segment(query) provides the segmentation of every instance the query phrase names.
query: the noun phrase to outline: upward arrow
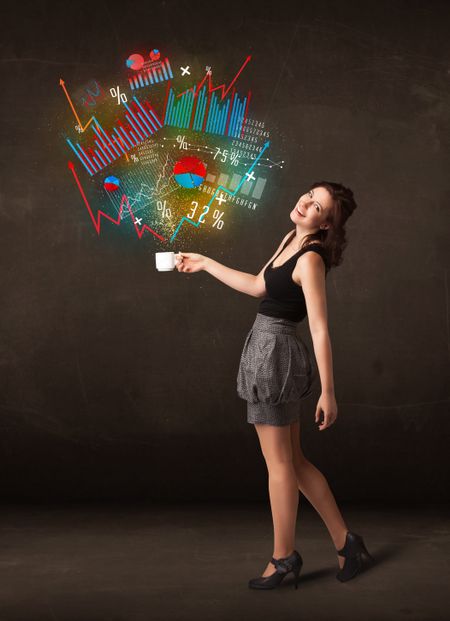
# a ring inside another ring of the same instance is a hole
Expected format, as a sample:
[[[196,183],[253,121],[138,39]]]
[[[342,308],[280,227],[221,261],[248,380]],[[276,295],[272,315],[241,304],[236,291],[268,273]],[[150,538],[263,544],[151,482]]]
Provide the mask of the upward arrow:
[[[63,90],[76,119],[79,126],[82,132],[84,132],[91,123],[95,118],[96,117],[91,117],[88,122],[83,128],[83,126],[74,106],[65,86],[65,83],[61,77],[59,83]]]

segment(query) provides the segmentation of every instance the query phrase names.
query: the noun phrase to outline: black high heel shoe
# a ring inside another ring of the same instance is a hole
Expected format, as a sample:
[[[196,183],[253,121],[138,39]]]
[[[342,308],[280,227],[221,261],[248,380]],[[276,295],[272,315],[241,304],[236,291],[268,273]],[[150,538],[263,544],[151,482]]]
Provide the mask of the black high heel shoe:
[[[343,566],[336,575],[336,577],[339,581],[344,582],[350,580],[363,570],[363,565],[362,556],[366,557],[372,564],[374,562],[374,558],[369,554],[361,536],[351,531],[347,531],[345,544],[341,550],[337,550],[338,555],[345,557],[345,561]]]
[[[303,562],[301,555],[296,550],[289,556],[284,558],[276,559],[272,557],[270,562],[275,565],[276,569],[275,573],[269,576],[265,577],[260,576],[249,581],[249,588],[260,589],[272,589],[279,585],[288,573],[292,571],[294,574],[295,579],[294,584],[296,590],[298,586],[299,575]]]

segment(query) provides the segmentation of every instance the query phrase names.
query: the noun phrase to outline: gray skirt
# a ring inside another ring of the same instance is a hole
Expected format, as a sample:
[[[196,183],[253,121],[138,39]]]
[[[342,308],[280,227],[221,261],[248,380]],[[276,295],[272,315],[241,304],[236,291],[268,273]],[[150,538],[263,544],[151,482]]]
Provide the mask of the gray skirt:
[[[241,356],[237,378],[237,392],[239,397],[247,401],[247,423],[261,423],[279,426],[287,425],[300,419],[300,401],[312,394],[312,365],[309,349],[300,337],[296,335],[297,322],[281,318],[270,317],[257,312],[255,321],[246,338]]]

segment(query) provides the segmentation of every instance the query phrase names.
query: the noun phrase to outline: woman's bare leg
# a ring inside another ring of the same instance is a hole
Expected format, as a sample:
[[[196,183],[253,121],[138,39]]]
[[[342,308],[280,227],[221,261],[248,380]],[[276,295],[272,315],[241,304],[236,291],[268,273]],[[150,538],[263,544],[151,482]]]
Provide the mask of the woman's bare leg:
[[[337,505],[333,494],[324,476],[311,462],[306,459],[301,448],[300,431],[300,421],[290,425],[293,462],[299,489],[319,514],[327,527],[336,549],[340,549],[344,546],[346,537],[347,527],[340,511]],[[342,567],[345,560],[343,557],[338,556],[339,566]]]
[[[289,556],[295,548],[295,532],[299,495],[297,477],[293,462],[291,434],[290,426],[276,426],[264,424],[255,424],[263,455],[268,469],[269,491],[274,533],[274,540],[273,557],[277,558]],[[268,576],[276,572],[276,568],[269,562],[262,576]]]

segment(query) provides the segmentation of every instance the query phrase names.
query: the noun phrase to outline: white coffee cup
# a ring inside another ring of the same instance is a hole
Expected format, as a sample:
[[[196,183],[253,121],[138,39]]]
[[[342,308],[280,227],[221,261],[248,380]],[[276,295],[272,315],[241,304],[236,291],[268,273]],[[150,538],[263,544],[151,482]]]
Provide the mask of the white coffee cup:
[[[172,271],[175,267],[177,262],[181,260],[181,257],[178,257],[175,252],[156,252],[155,257],[156,267],[158,271]]]

